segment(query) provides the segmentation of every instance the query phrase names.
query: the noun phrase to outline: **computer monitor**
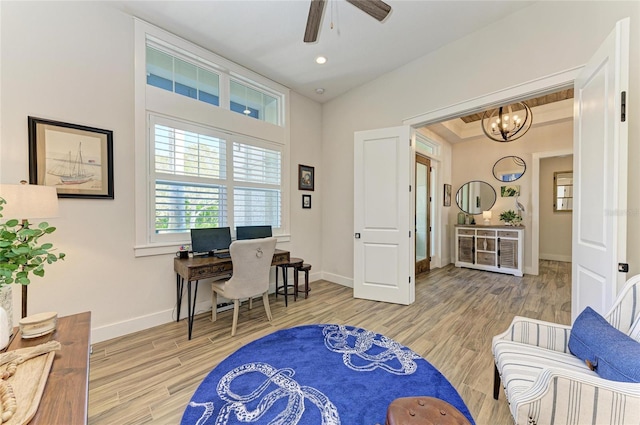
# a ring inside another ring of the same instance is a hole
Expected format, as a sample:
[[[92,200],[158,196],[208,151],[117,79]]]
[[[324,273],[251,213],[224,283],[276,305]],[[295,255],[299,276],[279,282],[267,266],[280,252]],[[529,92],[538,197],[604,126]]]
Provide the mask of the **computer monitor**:
[[[256,226],[236,226],[236,239],[239,240],[249,239],[266,238],[272,236],[272,227],[269,225],[260,225]]]
[[[196,255],[204,254],[213,255],[216,251],[229,249],[231,242],[231,235],[229,227],[220,227],[216,228],[203,228],[191,229],[192,252]]]

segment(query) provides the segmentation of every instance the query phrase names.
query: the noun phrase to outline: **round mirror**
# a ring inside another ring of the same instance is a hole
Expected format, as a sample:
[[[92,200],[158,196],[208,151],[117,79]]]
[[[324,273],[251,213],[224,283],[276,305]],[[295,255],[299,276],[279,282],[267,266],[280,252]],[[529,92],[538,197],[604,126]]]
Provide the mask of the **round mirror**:
[[[482,181],[471,181],[466,183],[457,191],[456,198],[456,203],[461,210],[469,214],[475,215],[491,209],[495,203],[496,199],[496,190],[489,184]]]
[[[508,156],[502,158],[495,163],[493,167],[493,174],[496,179],[502,182],[512,182],[517,180],[525,173],[526,167],[524,160],[516,156]]]

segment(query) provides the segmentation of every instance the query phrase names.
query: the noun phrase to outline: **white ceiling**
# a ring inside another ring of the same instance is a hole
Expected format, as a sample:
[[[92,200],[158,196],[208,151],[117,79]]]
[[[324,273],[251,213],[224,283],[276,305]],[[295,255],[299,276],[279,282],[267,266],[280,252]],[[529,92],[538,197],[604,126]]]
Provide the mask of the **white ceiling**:
[[[530,5],[534,1],[474,1],[384,0],[393,8],[388,17],[381,23],[343,0],[326,1],[324,16],[317,43],[308,44],[302,43],[309,7],[309,0],[221,0],[199,1],[108,1],[110,5],[158,26],[319,102],[325,102],[386,73]],[[329,61],[324,65],[316,65],[315,58],[319,55],[325,55]],[[321,95],[315,93],[316,88],[325,88],[325,93]]]

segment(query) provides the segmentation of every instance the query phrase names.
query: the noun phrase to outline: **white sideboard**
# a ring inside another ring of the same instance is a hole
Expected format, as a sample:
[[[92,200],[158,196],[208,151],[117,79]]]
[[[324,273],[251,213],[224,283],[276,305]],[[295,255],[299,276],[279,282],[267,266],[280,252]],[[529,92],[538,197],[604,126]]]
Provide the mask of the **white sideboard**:
[[[475,225],[457,225],[455,233],[455,267],[463,267],[523,276],[524,226],[497,226]]]

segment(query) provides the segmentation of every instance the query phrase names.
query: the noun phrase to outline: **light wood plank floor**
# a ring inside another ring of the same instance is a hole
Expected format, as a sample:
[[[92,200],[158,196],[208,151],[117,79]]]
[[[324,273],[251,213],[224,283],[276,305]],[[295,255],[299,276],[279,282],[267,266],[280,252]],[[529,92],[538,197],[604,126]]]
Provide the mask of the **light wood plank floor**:
[[[252,311],[242,304],[236,338],[230,337],[232,310],[220,313],[217,322],[211,323],[209,313],[196,316],[192,341],[187,341],[187,321],[175,322],[96,344],[90,359],[89,425],[160,424],[177,424],[188,401],[203,378],[222,360],[244,344],[280,329],[305,324],[334,323],[358,326],[383,334],[416,351],[441,371],[457,389],[468,406],[478,425],[506,425],[513,424],[503,392],[498,401],[492,399],[493,363],[490,338],[506,329],[515,314],[566,324],[570,324],[570,263],[541,261],[539,276],[516,277],[449,266],[419,275],[416,284],[416,302],[409,307],[352,298],[352,289],[324,281],[313,282],[309,298],[292,302],[285,309],[283,298],[271,296],[270,301],[274,319],[271,323],[267,321],[261,301],[256,300]]]

